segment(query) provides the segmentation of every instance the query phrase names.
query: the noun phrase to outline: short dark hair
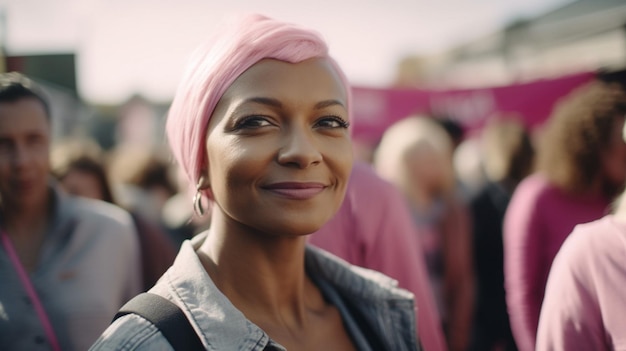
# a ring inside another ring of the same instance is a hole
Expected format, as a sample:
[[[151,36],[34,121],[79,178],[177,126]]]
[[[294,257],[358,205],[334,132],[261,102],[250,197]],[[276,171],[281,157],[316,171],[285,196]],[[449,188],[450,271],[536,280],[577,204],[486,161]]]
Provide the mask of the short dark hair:
[[[44,109],[47,118],[50,120],[50,108],[42,90],[30,79],[21,73],[16,72],[0,73],[0,103],[13,103],[25,98],[31,98],[35,99],[41,103]]]

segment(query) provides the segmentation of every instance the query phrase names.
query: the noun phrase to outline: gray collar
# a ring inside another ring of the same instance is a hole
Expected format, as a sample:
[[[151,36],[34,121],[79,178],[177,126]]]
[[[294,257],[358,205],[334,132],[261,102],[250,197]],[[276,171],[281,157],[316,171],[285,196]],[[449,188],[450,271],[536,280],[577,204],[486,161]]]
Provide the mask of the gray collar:
[[[275,349],[284,350],[281,346],[270,340],[268,335],[244,316],[215,285],[203,267],[195,251],[202,243],[207,235],[206,231],[189,240],[184,242],[173,265],[152,290],[175,301],[184,311],[206,343],[220,349],[255,350]],[[336,289],[338,293],[347,298],[366,302],[375,302],[379,305],[387,300],[392,304],[400,300],[412,304],[412,293],[397,288],[397,282],[379,273],[354,266],[319,249],[310,246],[306,248],[305,261],[307,271],[315,280],[324,280]]]

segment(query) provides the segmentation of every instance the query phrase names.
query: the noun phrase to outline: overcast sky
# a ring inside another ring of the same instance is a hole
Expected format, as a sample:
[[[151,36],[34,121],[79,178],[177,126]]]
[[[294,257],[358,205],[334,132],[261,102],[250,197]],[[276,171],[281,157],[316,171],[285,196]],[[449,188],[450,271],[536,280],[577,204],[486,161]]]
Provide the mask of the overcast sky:
[[[433,53],[455,44],[495,31],[512,19],[539,14],[572,0],[310,0],[306,1],[284,0],[0,0],[6,19],[2,34],[8,54],[21,54],[75,52],[77,56],[77,70],[79,90],[84,99],[92,102],[111,103],[120,102],[133,93],[141,93],[155,100],[168,100],[172,97],[188,56],[195,47],[206,38],[225,15],[237,12],[258,12],[277,18],[299,23],[320,31],[329,43],[331,53],[339,62],[354,84],[372,86],[385,86],[392,80],[395,65],[400,58],[408,54]]]

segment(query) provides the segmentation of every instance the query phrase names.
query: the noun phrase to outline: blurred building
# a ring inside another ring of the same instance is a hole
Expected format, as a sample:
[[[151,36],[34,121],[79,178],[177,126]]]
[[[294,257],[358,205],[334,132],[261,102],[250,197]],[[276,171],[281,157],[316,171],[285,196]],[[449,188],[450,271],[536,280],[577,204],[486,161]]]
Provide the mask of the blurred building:
[[[71,53],[38,53],[21,55],[9,54],[4,57],[4,67],[7,72],[14,71],[22,73],[35,81],[44,91],[49,102],[53,119],[53,139],[60,139],[72,135],[83,135],[88,132],[85,128],[87,122],[94,114],[94,110],[82,101],[78,93],[76,74],[75,55]]]
[[[164,142],[164,117],[169,103],[155,103],[138,95],[133,96],[123,103],[114,105],[95,105],[87,103],[81,98],[77,84],[76,57],[74,53],[41,53],[17,55],[12,53],[3,57],[2,61],[5,66],[4,71],[15,71],[23,73],[35,81],[43,90],[50,103],[53,120],[53,139],[58,140],[70,137],[85,137],[94,139],[103,149],[108,150],[119,144],[129,144],[140,145],[149,149],[161,147]]]
[[[626,69],[626,0],[577,0],[537,17],[515,21],[499,31],[448,50],[439,54],[418,58],[406,58],[398,67],[398,82],[400,86],[457,87],[457,88],[502,85],[587,71],[605,71],[614,72]]]
[[[162,150],[166,146],[165,135],[165,128],[166,116],[171,102],[167,101],[155,102],[140,94],[135,94],[119,104],[108,105],[104,104],[98,104],[93,106],[97,114],[87,124],[89,133],[104,149],[108,150],[118,146],[125,146],[138,147],[153,150]]]
[[[165,132],[164,130],[166,111],[158,104],[153,102],[141,95],[135,94],[122,104],[119,110],[117,130],[116,129],[117,143],[122,144],[126,144],[143,147],[157,148],[163,144]]]

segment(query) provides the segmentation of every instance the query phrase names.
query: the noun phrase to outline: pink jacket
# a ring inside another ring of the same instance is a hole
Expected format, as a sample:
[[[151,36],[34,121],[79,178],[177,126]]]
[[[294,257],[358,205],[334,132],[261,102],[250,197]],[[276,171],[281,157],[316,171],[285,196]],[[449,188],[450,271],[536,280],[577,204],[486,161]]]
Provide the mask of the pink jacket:
[[[432,293],[429,287],[429,282],[424,260],[415,227],[408,208],[402,195],[390,184],[378,177],[368,164],[355,164],[343,205],[335,217],[320,230],[309,237],[310,243],[336,255],[355,265],[379,271],[399,281],[400,286],[414,293],[417,309],[417,320],[419,339],[426,351],[446,350],[444,338]]]
[[[537,350],[626,350],[626,295],[624,289],[626,285],[626,223],[619,222],[612,216],[607,216],[602,219],[591,223],[577,226],[573,233],[568,237],[555,259],[550,273],[540,319],[537,340]]]

